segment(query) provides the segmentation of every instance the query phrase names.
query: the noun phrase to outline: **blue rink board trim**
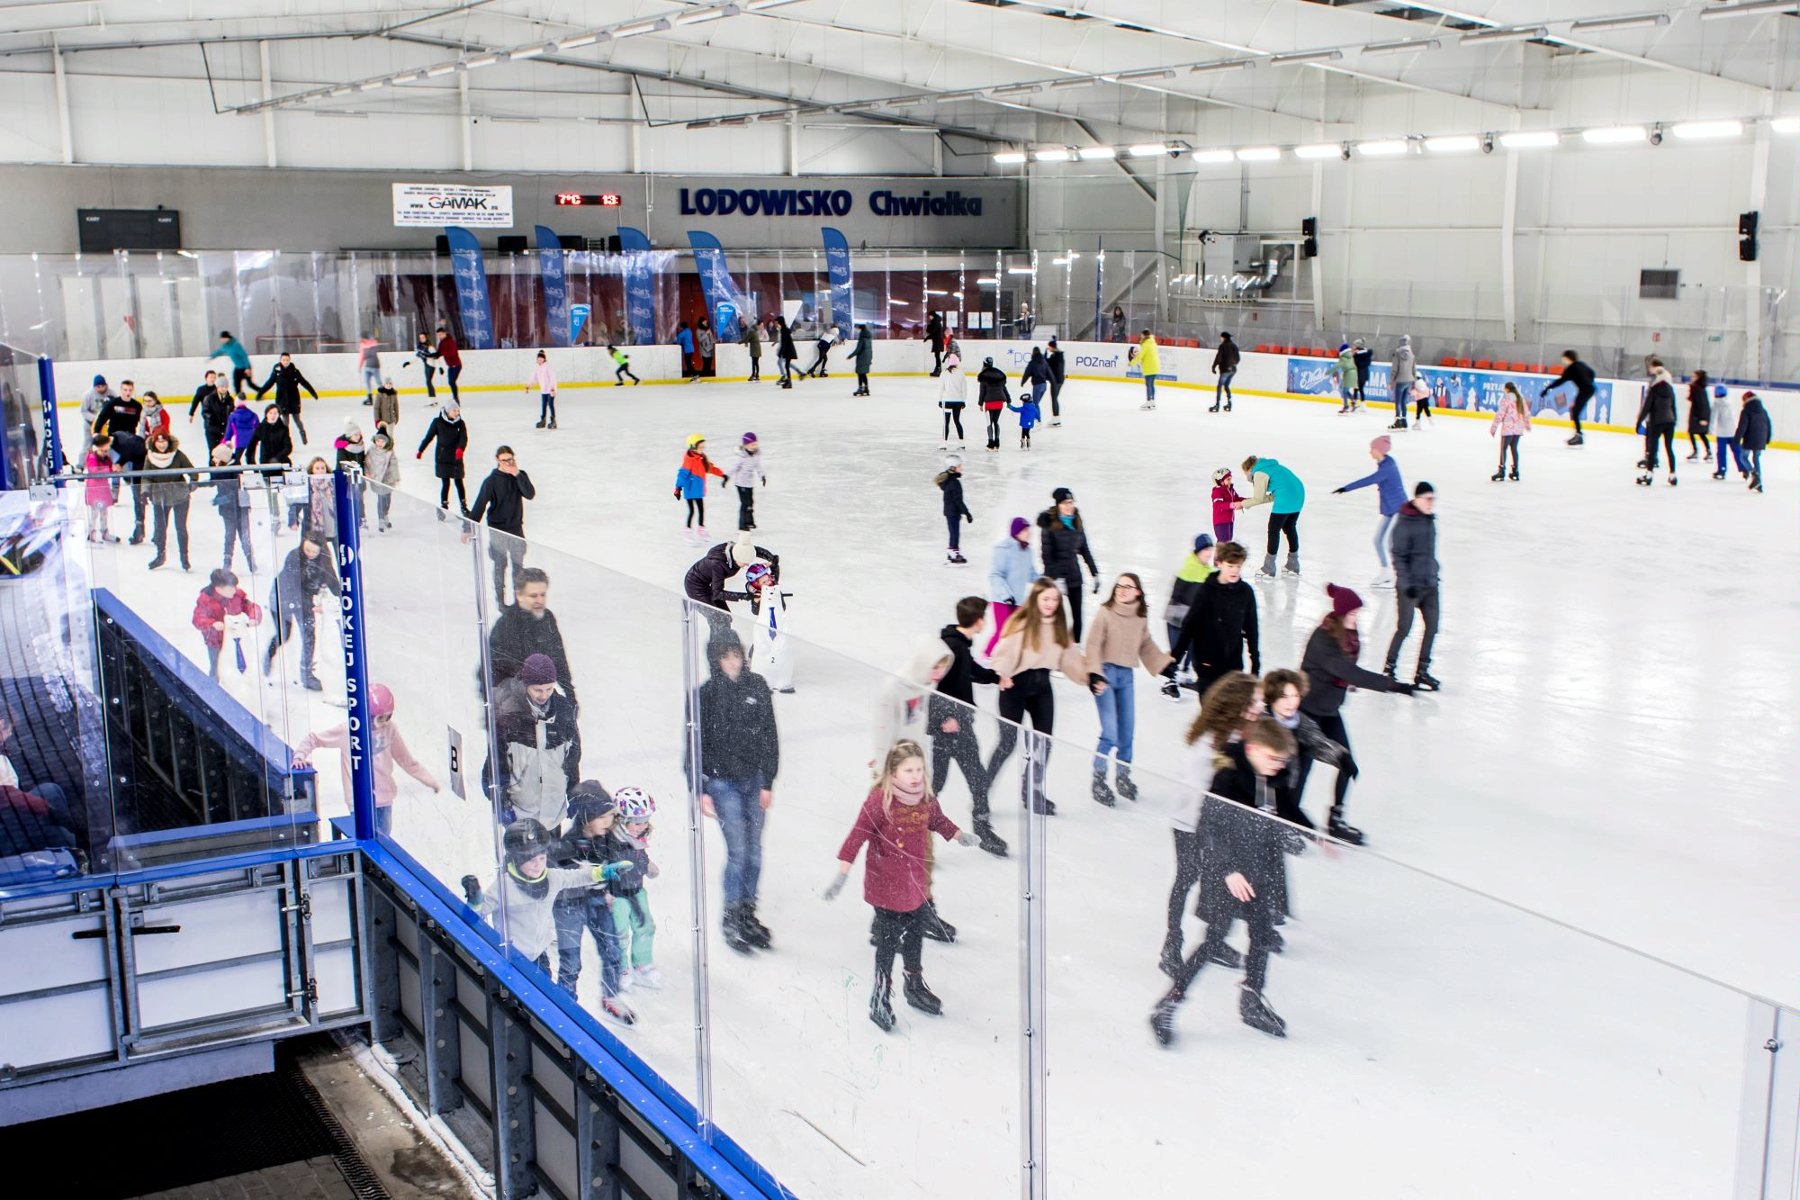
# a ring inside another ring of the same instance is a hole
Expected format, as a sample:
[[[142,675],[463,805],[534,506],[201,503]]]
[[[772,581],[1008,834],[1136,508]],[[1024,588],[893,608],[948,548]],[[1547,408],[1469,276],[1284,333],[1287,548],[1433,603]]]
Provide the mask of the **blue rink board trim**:
[[[545,985],[534,970],[527,971],[513,955],[498,944],[498,934],[404,850],[383,835],[374,842],[358,843],[368,859],[401,885],[402,889],[463,948],[523,1003],[534,1019],[555,1033],[663,1138],[673,1145],[726,1196],[746,1200],[791,1200],[795,1196],[738,1144],[715,1128],[710,1144],[698,1132],[699,1118],[693,1103],[555,985]],[[348,834],[347,818],[335,818],[332,825],[342,834]]]

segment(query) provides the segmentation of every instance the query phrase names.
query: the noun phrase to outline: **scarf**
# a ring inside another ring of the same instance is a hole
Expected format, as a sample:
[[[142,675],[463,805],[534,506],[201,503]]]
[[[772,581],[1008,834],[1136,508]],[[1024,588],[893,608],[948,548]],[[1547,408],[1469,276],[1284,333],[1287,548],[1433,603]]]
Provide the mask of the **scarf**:
[[[176,451],[172,450],[162,453],[146,451],[146,458],[151,468],[160,470],[169,468],[173,463]]]
[[[523,875],[516,865],[509,863],[506,869],[508,876],[529,898],[540,900],[547,896],[549,891],[549,878],[547,872],[534,879]]]
[[[909,790],[901,785],[898,781],[890,780],[888,785],[896,798],[904,803],[920,803],[926,798],[926,788],[925,781],[921,780],[915,788]]]

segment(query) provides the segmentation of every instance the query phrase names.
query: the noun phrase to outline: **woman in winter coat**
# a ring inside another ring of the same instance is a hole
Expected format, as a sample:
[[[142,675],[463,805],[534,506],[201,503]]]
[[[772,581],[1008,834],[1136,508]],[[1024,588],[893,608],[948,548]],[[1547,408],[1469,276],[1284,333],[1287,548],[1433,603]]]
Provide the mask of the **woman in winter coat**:
[[[376,489],[377,499],[378,532],[387,532],[391,527],[389,516],[394,491],[398,488],[401,479],[399,461],[387,430],[378,429],[371,440],[364,464],[367,479],[381,486]]]
[[[715,359],[717,339],[708,318],[702,317],[698,321],[695,333],[695,349],[699,360],[698,373],[707,377],[715,376]]]
[[[1350,750],[1351,744],[1341,709],[1351,687],[1413,695],[1415,686],[1362,668],[1356,662],[1361,647],[1356,625],[1363,601],[1351,588],[1327,584],[1332,608],[1308,640],[1300,668],[1310,683],[1300,708],[1315,722],[1326,737]],[[1327,827],[1330,835],[1358,846],[1365,841],[1362,831],[1345,823],[1345,805],[1350,783],[1357,773],[1353,759],[1340,766]],[[1308,759],[1302,765],[1301,791],[1311,764]]]
[[[1510,381],[1505,384],[1504,394],[1490,426],[1490,435],[1500,437],[1499,461],[1496,472],[1491,476],[1491,481],[1501,481],[1506,476],[1506,462],[1509,452],[1512,458],[1511,481],[1519,481],[1519,464],[1518,449],[1522,435],[1530,431],[1531,423],[1527,403],[1515,385]]]
[[[1149,633],[1148,607],[1140,577],[1132,572],[1121,573],[1108,600],[1097,610],[1084,647],[1084,658],[1103,678],[1108,686],[1094,695],[1101,727],[1093,768],[1092,795],[1097,802],[1110,807],[1115,803],[1106,775],[1116,753],[1115,777],[1118,795],[1133,801],[1139,792],[1130,776],[1135,730],[1135,666],[1140,666],[1171,681],[1175,672],[1174,659],[1158,647]]]
[[[249,452],[244,461],[261,465],[285,467],[292,465],[293,444],[291,435],[278,406],[272,403],[265,407],[262,421],[255,426]]]
[[[868,325],[862,324],[857,326],[856,342],[853,350],[854,368],[858,381],[854,396],[870,396],[868,376],[872,368],[873,354],[873,343],[872,334]]]
[[[1020,385],[1022,391],[1029,387],[1032,401],[1040,407],[1043,395],[1050,383],[1050,374],[1049,367],[1042,348],[1034,346],[1029,359],[1021,374]]]
[[[785,389],[791,389],[793,385],[793,371],[797,353],[790,328],[785,316],[777,316],[776,321],[776,355],[780,370],[779,386]]]
[[[1772,436],[1771,420],[1761,399],[1752,390],[1742,393],[1742,405],[1736,428],[1736,442],[1743,453],[1750,473],[1749,489],[1760,493],[1764,490],[1761,474],[1761,457]]]
[[[167,435],[171,432],[171,424],[168,412],[155,391],[146,391],[144,395],[144,404],[140,420],[139,431],[141,436],[147,440],[159,433]]]
[[[1035,573],[1030,544],[1032,524],[1025,517],[1014,517],[1010,523],[1009,534],[993,548],[988,584],[988,599],[992,608],[992,634],[983,651],[984,656],[991,656],[1000,638],[1003,627],[1031,586]]]
[[[762,354],[762,339],[759,324],[756,320],[744,321],[744,335],[743,340],[749,356],[750,368],[748,382],[756,382],[760,380],[760,361]]]
[[[183,570],[190,570],[188,520],[194,476],[184,474],[175,476],[157,475],[147,481],[147,490],[154,514],[152,537],[155,555],[148,567],[155,571],[166,563],[167,537],[171,520],[175,528],[179,559]],[[151,471],[187,470],[195,466],[172,435],[165,432],[149,436],[146,445],[145,469]]]
[[[396,428],[400,418],[398,393],[393,380],[389,376],[375,391],[373,407],[373,420],[376,429],[389,431],[390,435]]]
[[[985,358],[983,366],[976,377],[978,386],[978,402],[985,412],[987,420],[987,442],[986,449],[990,452],[998,452],[1000,444],[999,424],[1001,412],[1006,409],[1008,401],[1005,374],[994,365],[992,358]]]
[[[440,510],[447,510],[450,491],[454,485],[462,515],[469,515],[464,474],[464,457],[469,440],[467,430],[460,416],[460,405],[454,398],[451,403],[440,410],[435,416],[416,452],[416,458],[422,460],[425,450],[435,442],[434,463],[436,477],[440,480]]]
[[[1711,426],[1711,404],[1709,380],[1706,371],[1697,369],[1692,374],[1688,383],[1687,394],[1689,409],[1686,433],[1690,442],[1689,461],[1712,457],[1713,450],[1709,434]]]
[[[1674,436],[1677,423],[1677,400],[1672,377],[1660,360],[1650,359],[1650,383],[1646,391],[1635,423],[1643,432],[1645,439],[1645,455],[1638,465],[1646,473],[1637,480],[1642,484],[1650,484],[1658,467],[1658,440],[1666,448],[1669,464],[1669,485],[1677,484]]]
[[[1056,806],[1032,785],[1043,780],[1048,771],[1049,737],[1053,732],[1055,707],[1050,673],[1060,668],[1068,679],[1084,683],[1095,695],[1106,691],[1106,681],[1086,662],[1069,627],[1061,594],[1051,579],[1041,578],[1032,583],[1022,605],[1008,619],[990,665],[999,676],[999,715],[1007,720],[986,769],[991,782],[1018,742],[1016,726],[1029,717],[1032,728],[1045,737],[1035,738],[1021,777],[1021,802],[1040,814],[1053,814]]]
[[[965,436],[962,423],[962,414],[966,404],[965,379],[960,369],[961,360],[959,351],[953,342],[950,352],[943,357],[941,365],[938,403],[943,413],[943,439],[939,449],[950,449],[950,434],[953,423],[956,433],[956,448],[962,450]]]
[[[1062,585],[1068,598],[1073,635],[1079,640],[1082,630],[1082,612],[1081,563],[1085,561],[1092,581],[1092,589],[1097,595],[1100,587],[1097,566],[1089,548],[1084,526],[1071,489],[1060,487],[1053,492],[1053,506],[1041,512],[1036,522],[1041,530],[1041,550],[1045,575]]]
[[[1380,569],[1371,586],[1377,588],[1392,588],[1393,580],[1388,551],[1388,540],[1394,520],[1407,499],[1405,487],[1399,467],[1391,455],[1391,439],[1385,434],[1370,440],[1369,454],[1376,464],[1374,472],[1333,490],[1335,494],[1343,494],[1373,485],[1378,488],[1379,518],[1374,542]]]

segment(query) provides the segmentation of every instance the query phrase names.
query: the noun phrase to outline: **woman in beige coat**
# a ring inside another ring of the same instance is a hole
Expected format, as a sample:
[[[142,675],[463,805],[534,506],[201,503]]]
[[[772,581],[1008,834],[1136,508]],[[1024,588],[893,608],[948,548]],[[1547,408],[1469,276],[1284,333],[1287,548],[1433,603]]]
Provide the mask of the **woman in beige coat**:
[[[1037,813],[1053,814],[1056,806],[1043,795],[1042,784],[1047,772],[1049,741],[1054,722],[1054,698],[1051,686],[1051,670],[1060,669],[1068,679],[1080,681],[1097,694],[1106,688],[1104,677],[1094,672],[1072,636],[1062,596],[1053,580],[1041,577],[1032,583],[1022,605],[1008,618],[989,665],[1000,676],[998,705],[1002,723],[1000,738],[987,768],[990,784],[1018,741],[1015,726],[1029,716],[1033,730],[1045,737],[1033,738],[1021,777],[1021,802]]]
[[[1101,605],[1088,632],[1085,656],[1090,670],[1099,672],[1107,686],[1094,692],[1101,728],[1094,761],[1092,793],[1094,800],[1109,807],[1116,803],[1106,777],[1115,751],[1117,756],[1116,783],[1118,794],[1128,800],[1137,800],[1138,790],[1130,775],[1135,725],[1134,668],[1141,663],[1149,671],[1173,679],[1174,659],[1155,644],[1148,631],[1148,612],[1140,577],[1130,572],[1119,575],[1108,600]]]

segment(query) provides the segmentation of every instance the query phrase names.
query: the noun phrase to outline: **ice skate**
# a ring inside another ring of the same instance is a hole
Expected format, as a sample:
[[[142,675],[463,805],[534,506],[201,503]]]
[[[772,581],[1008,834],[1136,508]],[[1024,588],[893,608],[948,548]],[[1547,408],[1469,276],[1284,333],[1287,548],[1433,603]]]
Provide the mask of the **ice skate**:
[[[1158,964],[1160,970],[1173,979],[1178,975],[1183,963],[1182,948],[1182,936],[1178,930],[1167,935],[1160,954]]]
[[[556,419],[552,418],[549,422],[547,428],[550,430],[556,430],[558,426]]]
[[[602,1008],[606,1015],[621,1024],[629,1026],[635,1024],[636,1018],[635,1012],[623,998],[618,996],[602,997]]]
[[[301,684],[306,691],[323,692],[323,684],[309,668],[301,677]]]
[[[1230,400],[1227,400],[1224,408],[1224,412],[1228,413],[1232,411],[1232,404]]]
[[[1060,418],[1050,420],[1049,425],[1052,427],[1061,427],[1063,423]]]
[[[1217,413],[1221,411],[1219,403],[1216,403],[1207,410],[1209,413]]]
[[[1159,1044],[1166,1047],[1174,1042],[1174,1019],[1180,1000],[1172,995],[1166,995],[1154,1006],[1150,1019],[1150,1026],[1154,1036]]]
[[[1283,573],[1289,575],[1297,576],[1301,574],[1301,570],[1300,561],[1297,553],[1290,553],[1287,558],[1283,566]]]
[[[663,985],[663,978],[660,970],[653,965],[646,965],[634,969],[631,973],[635,986],[651,990],[660,990]]]
[[[1366,840],[1364,833],[1359,829],[1346,823],[1334,815],[1329,821],[1327,831],[1333,837],[1350,845],[1363,845]]]
[[[1509,481],[1516,482],[1520,481],[1520,476],[1516,467],[1512,469],[1509,475]]]
[[[1181,685],[1172,679],[1161,684],[1160,692],[1165,700],[1177,703],[1181,703]]]
[[[710,540],[710,533],[703,524],[695,527],[699,539],[703,542]]]
[[[1260,580],[1272,580],[1278,577],[1275,554],[1267,554],[1257,573],[1256,578]]]
[[[1761,494],[1764,490],[1763,482],[1759,471],[1751,476],[1747,489]]]
[[[953,565],[966,565],[968,560],[963,556],[959,550],[949,550],[947,558],[947,563]]]
[[[1095,771],[1092,777],[1092,797],[1098,803],[1108,807],[1115,806],[1116,800],[1108,784],[1104,769]]]
[[[1243,987],[1240,996],[1240,1014],[1244,1023],[1254,1029],[1277,1038],[1286,1038],[1286,1023],[1268,1004],[1260,992]]]
[[[1393,589],[1395,585],[1395,577],[1390,567],[1382,567],[1371,583],[1371,589]]]
[[[909,1005],[930,1015],[942,1015],[942,1001],[931,991],[920,973],[907,971],[903,988],[903,995]]]
[[[1416,690],[1436,692],[1441,691],[1441,682],[1430,674],[1422,664],[1416,672],[1414,684]]]
[[[391,530],[392,526],[392,522],[382,518],[378,523],[378,532],[387,532]]]
[[[742,921],[742,907],[727,909],[723,923],[722,931],[727,946],[735,952],[748,955],[752,951],[753,947]]]
[[[1672,487],[1679,485],[1677,477],[1674,473],[1670,473],[1667,480],[1668,485]]]
[[[1136,802],[1140,792],[1131,777],[1129,764],[1120,762],[1115,769],[1115,786],[1118,796],[1128,801]]]
[[[891,1032],[895,1023],[895,1019],[891,1004],[891,977],[884,974],[876,977],[870,1000],[870,1020],[885,1032]]]
[[[538,429],[542,429],[546,428],[546,420],[541,419],[535,424],[534,428]]]
[[[1504,480],[1505,476],[1504,469],[1498,470],[1490,477],[1491,481],[1499,482]]]
[[[920,923],[922,935],[929,939],[946,943],[954,943],[957,935],[956,927],[945,920],[939,914],[934,901],[928,899]]]
[[[766,950],[772,948],[772,932],[756,917],[755,900],[742,902],[739,907],[740,925],[746,937],[754,948]]]
[[[1278,932],[1272,931],[1270,937],[1270,950],[1272,954],[1285,954],[1285,938]]]
[[[1722,469],[1714,472],[1712,476],[1715,480],[1724,480],[1726,477],[1726,472]]]
[[[978,839],[979,848],[995,856],[1004,858],[1008,856],[1008,844],[994,832],[991,823],[984,817],[977,817],[972,824],[972,828]]]
[[[1584,437],[1580,434],[1576,434],[1567,439],[1565,444],[1571,446],[1579,446],[1584,444]]]
[[[1653,477],[1648,474],[1643,474],[1636,477],[1635,483],[1644,486],[1650,486],[1653,482]]]
[[[1408,427],[1406,422],[1402,420],[1396,420],[1387,427],[1390,430],[1404,430]]]

